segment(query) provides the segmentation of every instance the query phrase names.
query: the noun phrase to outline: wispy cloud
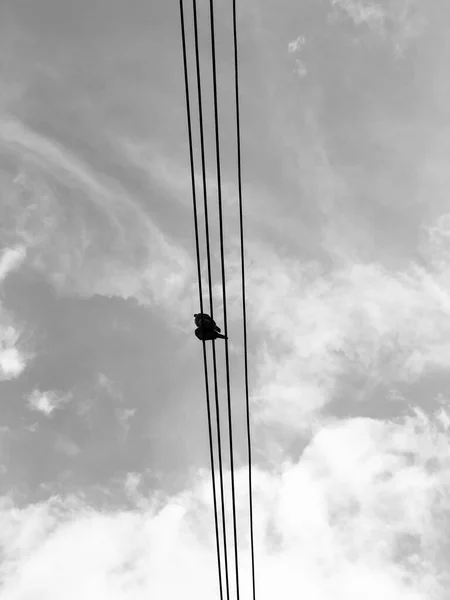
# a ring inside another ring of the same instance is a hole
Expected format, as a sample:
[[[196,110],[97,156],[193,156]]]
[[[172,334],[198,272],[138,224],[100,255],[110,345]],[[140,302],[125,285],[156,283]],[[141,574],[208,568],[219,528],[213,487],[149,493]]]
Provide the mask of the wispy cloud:
[[[152,186],[157,186],[165,191],[168,199],[176,200],[178,205],[192,208],[192,186],[188,149],[181,159],[176,156],[169,155],[168,151],[162,146],[141,141],[124,139],[120,143],[120,147],[130,166],[142,170]],[[222,172],[221,189],[222,199],[224,208],[235,205],[237,201],[237,185],[230,182]],[[217,201],[218,187],[216,169],[208,163],[206,171],[206,177],[208,197],[213,200],[209,203],[215,205]],[[195,166],[194,180],[196,185],[198,209],[201,213],[203,209],[203,181],[200,161]]]
[[[99,372],[97,376],[97,385],[100,390],[104,391],[108,394],[111,399],[119,400],[120,402],[123,401],[123,395],[113,380],[103,373]]]
[[[0,136],[4,151],[13,155],[21,169],[21,177],[10,185],[14,195],[14,188],[19,186],[30,201],[19,202],[13,207],[11,229],[25,230],[21,236],[30,248],[30,263],[41,270],[61,291],[85,295],[98,294],[128,298],[132,297],[145,304],[160,303],[182,292],[190,271],[190,263],[182,248],[169,241],[138,202],[131,198],[125,189],[114,179],[96,174],[80,159],[60,144],[34,131],[17,120],[2,118],[0,122]],[[58,199],[61,194],[78,198],[76,204]],[[33,204],[38,211],[37,218],[33,218],[30,212]]]
[[[370,1],[362,0],[331,0],[331,6],[336,7],[343,11],[358,25],[365,23],[372,27],[379,29],[383,27],[386,16],[386,10],[382,8],[381,4]]]
[[[123,443],[127,438],[130,427],[130,420],[134,417],[136,413],[136,409],[116,408],[115,413],[117,420],[121,427],[122,433],[121,438]]]
[[[64,394],[54,391],[46,391],[34,390],[28,397],[27,402],[30,409],[41,413],[48,417],[52,414],[55,409],[59,408],[71,400],[71,394]]]
[[[426,9],[416,0],[401,0],[397,2],[374,2],[370,0],[331,0],[331,6],[340,11],[353,21],[356,26],[366,25],[372,31],[390,43],[396,57],[402,57],[413,40],[419,37],[426,30],[427,21],[425,17]]]

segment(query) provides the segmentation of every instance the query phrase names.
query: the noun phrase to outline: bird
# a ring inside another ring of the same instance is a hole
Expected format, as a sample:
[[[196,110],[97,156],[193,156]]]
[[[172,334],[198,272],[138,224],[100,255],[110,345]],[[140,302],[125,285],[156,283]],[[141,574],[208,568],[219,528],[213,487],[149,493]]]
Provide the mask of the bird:
[[[204,341],[219,339],[228,339],[228,337],[220,333],[221,329],[217,326],[215,322],[208,314],[204,313],[198,313],[194,315],[194,320],[197,327],[195,330],[195,335],[199,340]]]

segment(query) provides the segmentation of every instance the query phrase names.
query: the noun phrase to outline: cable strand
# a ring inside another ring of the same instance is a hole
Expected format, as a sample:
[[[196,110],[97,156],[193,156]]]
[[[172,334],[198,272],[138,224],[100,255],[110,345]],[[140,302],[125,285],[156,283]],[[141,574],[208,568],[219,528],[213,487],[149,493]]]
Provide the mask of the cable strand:
[[[219,125],[218,114],[216,53],[215,46],[215,36],[214,9],[213,0],[210,0],[210,14],[211,46],[213,77],[214,114],[215,132],[216,161],[218,192],[221,265],[224,315],[225,341],[226,367],[227,397],[228,413],[230,456],[230,466],[233,520],[234,544],[235,564],[236,586],[236,595],[238,600],[240,596],[239,589],[239,567],[238,560],[236,512],[234,468],[234,460],[231,403],[230,379],[227,318],[225,265],[224,254],[223,217],[221,182],[220,153]]]
[[[240,228],[241,264],[242,268],[241,272],[242,292],[243,318],[244,358],[245,391],[246,403],[247,442],[248,456],[248,473],[249,501],[250,531],[252,575],[252,580],[253,600],[256,600],[255,566],[254,547],[254,531],[253,524],[252,473],[251,434],[250,408],[249,397],[248,372],[247,331],[245,277],[243,212],[242,189],[241,145],[240,116],[239,89],[238,52],[237,19],[236,0],[233,0],[233,30],[234,52],[235,90],[236,120],[237,160],[238,189]]]
[[[183,0],[180,0],[180,18],[183,60],[185,89],[189,147],[191,179],[194,215],[194,221],[197,261],[199,296],[201,311],[203,313],[203,301],[199,241],[195,178],[195,168],[193,152],[193,146],[191,116],[189,93],[189,84],[186,45],[185,25]],[[209,437],[209,443],[210,459],[212,478],[213,500],[215,526],[219,584],[220,600],[223,600],[223,588],[220,549],[216,486],[212,432],[212,425],[210,401],[209,394],[208,375],[206,351],[206,344],[203,340],[203,353],[207,414]]]
[[[210,309],[211,318],[213,319],[213,301],[212,284],[210,243],[208,210],[205,153],[203,117],[201,79],[199,52],[198,19],[197,18],[197,5],[196,0],[193,0],[194,32],[198,100],[199,114],[200,136],[202,173],[204,204],[207,257]],[[222,504],[222,530],[224,549],[225,580],[227,596],[227,600],[230,600],[228,565],[227,538],[226,528],[225,503],[223,476],[222,447],[220,428],[220,422],[219,401],[217,379],[217,365],[215,347],[215,340],[212,341],[214,380],[216,415],[216,421],[218,441],[219,476]]]

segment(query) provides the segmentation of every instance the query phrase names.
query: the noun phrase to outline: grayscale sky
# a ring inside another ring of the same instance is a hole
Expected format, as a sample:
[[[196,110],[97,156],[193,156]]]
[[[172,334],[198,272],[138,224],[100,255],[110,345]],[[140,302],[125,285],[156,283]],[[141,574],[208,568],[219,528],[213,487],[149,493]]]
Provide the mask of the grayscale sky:
[[[447,599],[450,580],[450,410],[449,406],[450,316],[450,203],[450,6],[447,0],[238,0],[249,368],[253,440],[257,599],[434,600]],[[0,7],[0,578],[2,600],[140,600],[146,598],[212,600],[218,593],[201,343],[193,336],[193,315],[199,308],[182,65],[178,0],[2,0]],[[241,600],[250,599],[247,468],[231,15],[231,0],[215,0],[229,343],[234,427]],[[200,0],[199,9],[212,244],[215,318],[224,327],[221,285],[207,0]],[[220,403],[226,409],[224,343],[218,343]],[[186,3],[190,63],[192,67],[192,4]],[[227,508],[229,504],[229,455],[224,432]],[[196,176],[201,176],[196,133]]]

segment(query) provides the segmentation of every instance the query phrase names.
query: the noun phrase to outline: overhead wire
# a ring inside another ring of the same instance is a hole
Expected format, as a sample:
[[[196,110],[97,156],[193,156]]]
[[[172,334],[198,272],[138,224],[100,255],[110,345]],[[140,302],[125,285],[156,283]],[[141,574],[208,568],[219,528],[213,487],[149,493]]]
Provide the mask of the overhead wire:
[[[184,1],[180,0],[179,4],[180,10],[180,19],[185,89],[188,132],[190,163],[193,205],[198,277],[199,296],[201,311],[203,314],[203,300],[199,240],[197,209],[195,177],[195,168],[193,150],[193,143],[191,114],[189,92],[189,83],[186,44],[184,9]],[[206,398],[209,439],[210,460],[212,477],[213,502],[216,540],[216,548],[218,568],[219,586],[220,600],[223,600],[223,589],[218,517],[216,483],[213,444],[211,410],[209,392],[209,383],[206,352],[206,343],[203,339],[203,354]],[[222,491],[222,510],[224,506]],[[225,544],[225,557],[227,552]],[[227,598],[229,599],[229,592]]]
[[[216,161],[219,212],[220,251],[221,257],[222,290],[223,302],[225,336],[228,330],[227,323],[226,284],[224,250],[223,217],[221,178],[220,155],[220,143],[218,109],[217,76],[215,36],[214,9],[214,1],[210,0],[210,17],[211,45],[213,80],[214,115],[215,135]],[[232,507],[234,542],[235,567],[236,585],[236,594],[237,600],[240,598],[239,583],[238,545],[237,534],[235,489],[234,468],[234,459],[232,423],[230,380],[228,336],[225,341],[226,375],[229,436],[230,465]]]
[[[208,207],[205,152],[201,79],[201,71],[199,53],[198,18],[197,17],[197,1],[193,0],[194,40],[196,63],[197,88],[199,115],[200,140],[204,204],[207,259],[210,311],[211,318],[214,319],[211,265],[211,260]],[[222,508],[222,530],[224,550],[225,583],[227,595],[227,599],[230,600],[228,562],[227,539],[225,509],[225,501],[223,475],[222,447],[220,421],[220,412],[217,379],[217,365],[215,347],[215,341],[212,339],[213,363],[215,398],[218,455],[219,467],[219,479],[221,492]]]
[[[247,331],[246,306],[245,271],[244,248],[243,206],[242,193],[241,139],[240,120],[239,82],[237,20],[236,0],[233,0],[233,34],[234,56],[235,90],[236,122],[237,160],[238,192],[240,225],[241,269],[242,300],[243,312],[244,363],[245,392],[246,404],[247,443],[248,457],[248,477],[249,499],[250,535],[252,580],[253,600],[256,600],[255,562],[254,545],[253,508],[252,462],[251,443],[250,408],[249,397],[248,370]]]
[[[244,361],[248,457],[249,465],[249,476],[248,480],[249,492],[251,556],[253,600],[256,599],[253,522],[252,473],[250,413],[248,382],[248,364],[244,248],[240,118],[236,0],[233,0],[233,28],[236,119],[238,189],[240,222],[241,270],[244,333]],[[221,268],[225,336],[227,333],[227,309],[224,246],[219,124],[218,105],[214,10],[213,0],[210,0],[210,19],[214,109],[215,143],[219,218]],[[196,0],[193,0],[194,37],[197,81],[203,192],[205,219],[210,312],[213,319],[213,303],[206,173],[201,80],[200,69],[197,11]],[[183,0],[180,0],[180,14],[181,20],[187,113],[192,186],[199,286],[201,312],[203,313],[203,305],[196,196],[191,117],[184,17]],[[228,340],[228,335],[225,341],[227,395],[231,486],[232,500],[236,589],[237,600],[240,598],[239,583],[238,544],[237,536],[233,441]],[[224,549],[224,558],[227,599],[230,600],[228,569],[228,561],[221,447],[220,422],[215,345],[213,341],[214,388],[215,392],[219,466],[222,512],[222,522]],[[212,435],[212,426],[205,341],[203,341],[203,353],[205,372],[205,380],[213,487],[214,510],[219,577],[220,596],[223,600],[223,585],[221,567],[217,499],[215,483],[214,458]]]

